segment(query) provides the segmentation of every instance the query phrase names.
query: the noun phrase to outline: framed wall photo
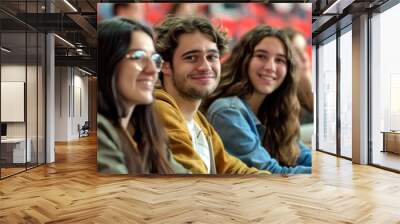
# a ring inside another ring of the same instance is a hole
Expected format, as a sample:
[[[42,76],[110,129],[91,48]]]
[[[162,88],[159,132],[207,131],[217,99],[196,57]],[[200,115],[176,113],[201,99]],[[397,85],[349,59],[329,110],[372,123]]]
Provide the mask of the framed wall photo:
[[[99,55],[98,59],[97,164],[99,173],[126,174],[209,174],[213,175],[252,174],[311,174],[312,156],[310,147],[298,139],[300,131],[300,110],[292,110],[301,106],[297,99],[298,94],[302,96],[302,100],[312,107],[311,70],[310,58],[311,40],[311,3],[281,4],[246,3],[100,3],[97,26],[98,48]],[[297,94],[297,77],[301,77],[304,92]],[[282,97],[280,101],[271,100],[271,93]],[[278,120],[274,114],[291,114]],[[262,121],[263,132],[255,121]],[[276,70],[277,75],[271,75],[270,70]],[[306,107],[307,112],[312,115],[312,109]],[[296,65],[303,69],[292,69]],[[304,124],[313,126],[311,121]]]
[[[19,82],[1,82],[1,122],[24,122],[24,112],[25,90],[25,82]]]

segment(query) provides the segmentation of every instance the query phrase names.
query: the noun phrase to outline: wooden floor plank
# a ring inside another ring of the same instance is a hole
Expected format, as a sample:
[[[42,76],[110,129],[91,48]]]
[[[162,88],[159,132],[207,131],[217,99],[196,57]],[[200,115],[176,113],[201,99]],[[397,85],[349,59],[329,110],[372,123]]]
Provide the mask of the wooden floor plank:
[[[275,176],[207,177],[131,177],[123,175],[105,175],[96,173],[96,140],[93,136],[72,142],[56,144],[56,163],[42,166],[0,181],[0,223],[211,223],[400,223],[400,175],[369,166],[356,165],[347,160],[340,159],[320,152],[313,152],[313,175],[296,175],[288,177]]]

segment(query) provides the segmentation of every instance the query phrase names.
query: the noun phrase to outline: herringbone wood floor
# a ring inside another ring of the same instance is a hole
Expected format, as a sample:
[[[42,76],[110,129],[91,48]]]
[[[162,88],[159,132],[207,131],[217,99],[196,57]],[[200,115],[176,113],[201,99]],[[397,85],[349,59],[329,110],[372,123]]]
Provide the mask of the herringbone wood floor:
[[[352,165],[350,161],[340,159],[318,152],[314,154],[314,171],[312,175],[297,175],[286,178],[278,176],[251,177],[247,176],[237,177],[136,177],[100,175],[96,173],[96,141],[93,136],[79,141],[56,145],[56,163],[39,167],[24,173],[0,181],[0,223],[173,223],[381,223],[400,223],[400,175],[368,166]]]

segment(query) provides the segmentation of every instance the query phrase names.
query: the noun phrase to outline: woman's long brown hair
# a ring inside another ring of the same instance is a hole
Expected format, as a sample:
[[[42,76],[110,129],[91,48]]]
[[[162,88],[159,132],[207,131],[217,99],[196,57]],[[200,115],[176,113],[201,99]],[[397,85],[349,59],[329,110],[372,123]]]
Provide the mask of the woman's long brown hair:
[[[122,18],[114,18],[100,23],[98,27],[98,47],[99,51],[98,58],[98,77],[98,112],[111,121],[119,130],[122,143],[121,149],[124,153],[127,167],[130,174],[141,174],[145,173],[144,167],[150,167],[150,172],[162,174],[173,173],[168,161],[167,139],[163,129],[153,113],[153,108],[152,104],[146,105],[137,105],[134,110],[130,120],[130,124],[135,130],[131,137],[137,142],[137,149],[131,144],[128,138],[124,137],[120,120],[127,113],[117,110],[119,106],[116,97],[114,97],[115,92],[113,84],[113,80],[117,74],[117,65],[125,56],[128,52],[132,33],[136,31],[140,31],[146,33],[153,39],[153,35],[151,29],[137,22]]]
[[[304,75],[300,74],[296,75],[299,76],[299,82],[297,91],[297,95],[301,106],[303,108],[307,111],[311,113],[313,113],[313,99],[314,101],[312,90],[311,82],[305,78],[304,79]],[[287,27],[283,29],[283,31],[289,39],[289,40],[293,42],[296,36],[301,35],[304,39],[305,37],[301,33],[289,27]],[[301,71],[295,71],[297,73]]]
[[[222,66],[222,70],[221,81],[217,89],[205,103],[203,108],[208,108],[212,102],[221,97],[238,96],[245,99],[250,95],[254,93],[254,88],[250,81],[248,71],[250,62],[253,56],[255,46],[266,37],[274,37],[280,40],[284,44],[287,60],[287,74],[282,84],[272,93],[268,95],[262,103],[258,112],[257,116],[260,121],[266,128],[266,132],[263,140],[263,144],[270,154],[283,165],[288,166],[294,166],[300,153],[298,144],[299,128],[299,118],[300,107],[298,99],[296,95],[297,89],[297,80],[293,72],[294,68],[291,46],[289,41],[283,32],[265,25],[260,25],[245,34],[232,50],[231,55]]]

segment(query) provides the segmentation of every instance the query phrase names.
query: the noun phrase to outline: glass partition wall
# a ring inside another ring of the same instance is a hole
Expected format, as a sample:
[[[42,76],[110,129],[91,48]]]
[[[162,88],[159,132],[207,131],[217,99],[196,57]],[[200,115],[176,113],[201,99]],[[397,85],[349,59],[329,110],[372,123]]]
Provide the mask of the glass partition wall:
[[[340,95],[340,105],[339,109],[340,113],[340,155],[349,159],[353,158],[352,157],[352,34],[351,25],[350,25],[342,31],[340,38],[340,58],[339,62],[340,64],[340,79],[339,83]]]
[[[368,69],[369,73],[368,94],[368,119],[369,125],[368,164],[400,173],[400,102],[399,98],[400,92],[400,66],[397,55],[400,50],[397,31],[392,27],[397,27],[397,23],[400,19],[400,4],[389,1],[374,11],[369,18],[369,31],[366,38],[370,40],[368,47]],[[317,68],[316,81],[318,90],[317,95],[317,149],[343,158],[352,159],[352,83],[361,81],[352,79],[352,42],[361,40],[352,38],[352,24],[335,33],[338,37],[331,36],[317,45]]]
[[[336,131],[337,133],[336,124],[336,76],[337,78],[336,69],[336,34],[327,39],[326,41],[319,45],[317,52],[318,64],[318,93],[317,91],[318,130],[317,149],[323,151],[334,154],[336,154]]]
[[[1,104],[0,108],[1,112],[2,135],[1,144],[1,157],[2,161],[1,172],[2,177],[11,175],[26,170],[26,159],[30,157],[30,151],[26,150],[29,145],[26,140],[26,108],[25,104],[26,82],[27,69],[26,62],[27,57],[26,46],[26,33],[22,31],[20,32],[12,32],[8,33],[2,32],[1,37],[2,54],[1,59]],[[27,161],[30,162],[29,158]]]
[[[39,12],[40,1],[29,2],[25,1],[14,1],[10,7],[16,7],[16,13],[7,11],[8,7],[3,7],[8,3],[4,2],[0,3],[0,39],[1,51],[0,62],[1,70],[0,77],[1,85],[0,114],[2,134],[0,148],[0,179],[18,173],[45,163],[45,57],[45,34],[23,22],[19,19],[27,13],[34,13]]]
[[[316,80],[318,89],[317,94],[317,150],[348,159],[352,159],[352,66],[352,33],[351,24],[318,44],[317,51],[317,67],[316,65],[317,76]]]
[[[399,97],[400,93],[400,65],[398,59],[398,52],[400,52],[400,46],[398,40],[398,32],[395,28],[400,20],[400,3],[381,13],[374,14],[371,19],[371,97],[370,102],[371,106],[370,117],[371,124],[370,129],[370,136],[372,144],[370,162],[375,165],[400,172],[400,101]]]

